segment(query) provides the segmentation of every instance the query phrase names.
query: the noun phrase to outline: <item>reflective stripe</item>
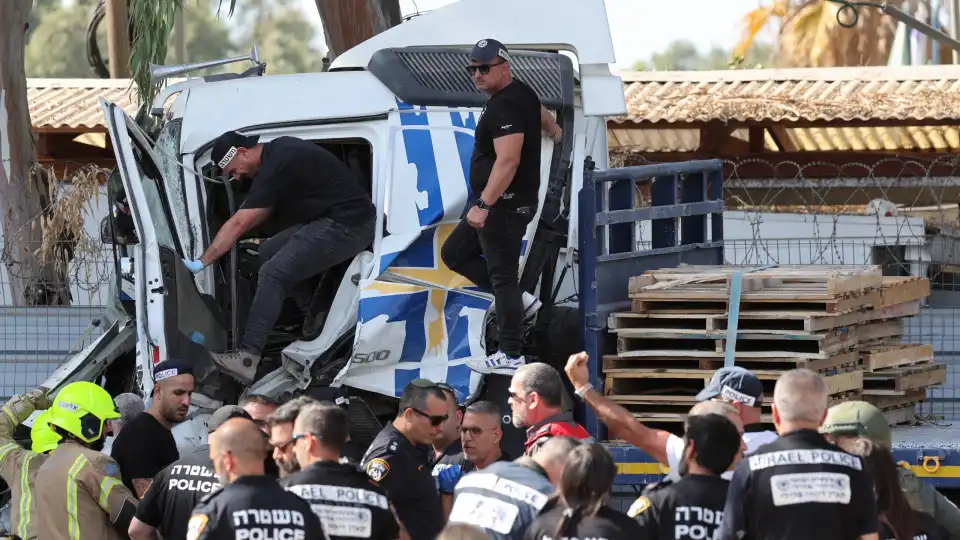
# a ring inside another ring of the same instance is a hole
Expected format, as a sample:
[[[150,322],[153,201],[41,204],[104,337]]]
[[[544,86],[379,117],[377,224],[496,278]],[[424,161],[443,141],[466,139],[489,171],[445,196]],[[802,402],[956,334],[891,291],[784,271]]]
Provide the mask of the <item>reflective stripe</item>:
[[[68,526],[69,536],[70,540],[80,540],[80,529],[78,513],[77,477],[83,468],[88,462],[84,455],[79,455],[68,472],[67,485],[67,498]]]
[[[27,528],[30,524],[30,506],[33,495],[30,491],[30,463],[37,455],[32,453],[28,453],[23,461],[23,465],[20,466],[20,522],[17,526],[17,534],[22,538],[27,538]]]
[[[8,405],[3,405],[2,410],[6,415],[9,419],[11,423],[15,426],[21,422],[18,422],[14,414],[9,410]]]
[[[37,454],[28,453],[23,461],[21,468],[21,495],[20,499],[18,533],[19,537],[23,539],[27,538],[28,526],[31,518],[30,513],[30,506],[32,503],[32,495],[29,482],[29,466],[31,461],[35,458]]]
[[[19,446],[15,443],[9,443],[0,447],[0,462],[13,450]]]
[[[98,503],[101,508],[110,516],[110,509],[108,505],[108,498],[112,490],[117,485],[121,483],[116,477],[107,476],[101,481],[100,490],[100,495]]]

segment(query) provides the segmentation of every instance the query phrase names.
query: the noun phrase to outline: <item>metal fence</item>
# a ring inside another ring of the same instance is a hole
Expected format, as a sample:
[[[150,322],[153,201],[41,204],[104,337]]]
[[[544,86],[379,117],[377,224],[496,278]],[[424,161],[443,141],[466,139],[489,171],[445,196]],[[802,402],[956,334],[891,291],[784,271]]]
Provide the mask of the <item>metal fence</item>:
[[[70,292],[71,306],[25,307],[13,295],[13,282],[20,278],[13,265],[0,265],[0,399],[4,400],[17,393],[28,391],[36,387],[60,365],[100,336],[104,330],[103,320],[104,306],[112,304],[111,291],[113,276],[112,251],[95,249],[79,252],[66,268],[66,279]]]

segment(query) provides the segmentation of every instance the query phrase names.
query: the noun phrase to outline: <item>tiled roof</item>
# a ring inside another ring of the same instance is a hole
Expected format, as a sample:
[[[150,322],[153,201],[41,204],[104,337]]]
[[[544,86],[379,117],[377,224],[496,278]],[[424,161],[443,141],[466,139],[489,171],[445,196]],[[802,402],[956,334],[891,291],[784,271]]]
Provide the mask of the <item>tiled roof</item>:
[[[136,92],[129,79],[50,79],[32,78],[27,80],[29,109],[34,130],[66,129],[72,130],[105,129],[103,114],[97,99],[102,97],[119,105],[129,114],[135,114],[138,107]]]
[[[612,119],[615,123],[638,122],[661,123],[693,123],[711,121],[760,122],[882,120],[960,120],[960,65],[937,65],[933,66],[744,70],[697,72],[625,72],[620,74],[626,86],[627,116]]]

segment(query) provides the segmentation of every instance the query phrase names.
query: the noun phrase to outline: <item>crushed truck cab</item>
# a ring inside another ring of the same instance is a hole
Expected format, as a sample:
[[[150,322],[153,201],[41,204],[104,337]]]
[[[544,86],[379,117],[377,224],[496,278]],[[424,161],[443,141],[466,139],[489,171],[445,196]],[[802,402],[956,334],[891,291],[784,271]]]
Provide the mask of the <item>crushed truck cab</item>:
[[[465,364],[496,349],[496,322],[490,306],[493,298],[447,268],[438,254],[472,198],[468,180],[475,128],[487,97],[475,89],[467,69],[469,48],[480,39],[494,37],[510,48],[513,73],[532,87],[563,128],[563,141],[542,140],[539,211],[528,227],[521,254],[522,288],[540,296],[544,306],[528,332],[529,356],[566,355],[574,350],[540,350],[547,333],[578,336],[576,315],[557,319],[575,308],[552,305],[563,289],[575,289],[574,274],[556,271],[571,266],[576,245],[576,203],[586,157],[606,165],[605,116],[626,114],[622,82],[608,67],[615,61],[603,0],[541,0],[519,4],[505,0],[464,0],[410,20],[342,54],[325,73],[267,76],[260,65],[240,75],[199,78],[168,85],[151,108],[134,119],[113,103],[101,101],[118,166],[110,181],[111,214],[101,229],[116,253],[118,294],[111,330],[47,381],[54,389],[74,380],[104,377],[110,390],[152,393],[152,365],[172,357],[192,362],[198,380],[191,417],[173,430],[181,447],[197,447],[205,441],[205,417],[220,404],[233,402],[246,392],[282,399],[330,386],[346,386],[380,416],[395,412],[395,399],[408,382],[421,376],[452,385],[462,401],[480,392],[483,379]],[[259,245],[280,227],[270,219],[247,234],[232,252],[194,277],[182,261],[198,258],[223,224],[242,204],[250,185],[227,179],[209,158],[213,140],[227,130],[259,135],[261,143],[287,135],[315,142],[346,162],[378,210],[375,241],[358,256],[325,272],[309,283],[315,294],[306,314],[288,301],[270,336],[255,383],[245,388],[215,368],[207,352],[236,348],[256,288]]]

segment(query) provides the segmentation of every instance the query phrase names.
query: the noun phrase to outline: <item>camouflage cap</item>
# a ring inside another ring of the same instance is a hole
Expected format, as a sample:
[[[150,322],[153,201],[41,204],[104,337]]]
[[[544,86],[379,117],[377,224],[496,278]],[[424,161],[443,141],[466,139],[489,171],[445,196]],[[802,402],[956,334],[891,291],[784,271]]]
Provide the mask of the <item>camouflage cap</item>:
[[[868,437],[878,444],[888,449],[892,447],[892,439],[891,430],[887,421],[881,410],[869,403],[862,401],[848,401],[829,408],[826,418],[820,430],[821,433],[833,435],[848,435]]]

